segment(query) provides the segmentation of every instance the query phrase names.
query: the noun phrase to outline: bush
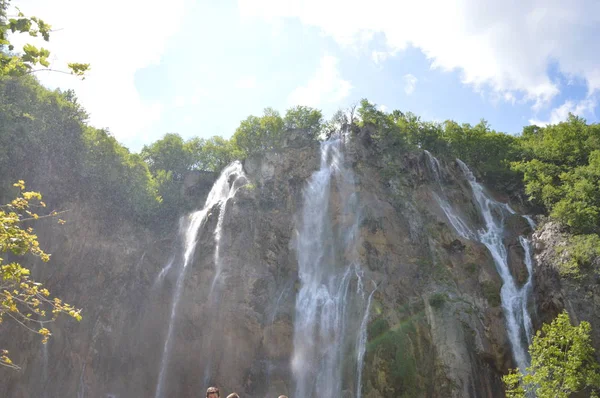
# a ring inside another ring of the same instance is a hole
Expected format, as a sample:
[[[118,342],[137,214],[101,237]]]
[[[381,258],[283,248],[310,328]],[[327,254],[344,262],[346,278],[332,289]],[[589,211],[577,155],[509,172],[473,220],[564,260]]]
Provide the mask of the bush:
[[[491,306],[496,307],[500,305],[501,303],[500,287],[495,283],[491,281],[484,281],[481,285],[484,296],[488,302]]]
[[[577,235],[570,238],[567,245],[556,248],[557,255],[565,254],[567,258],[566,261],[560,264],[559,272],[564,276],[578,277],[580,274],[581,269],[590,268],[596,258],[600,257],[600,237],[595,234],[590,234],[586,235]],[[596,270],[594,271],[599,272],[600,270]]]
[[[429,297],[429,303],[433,308],[440,309],[448,299],[448,297],[446,293],[435,293]]]

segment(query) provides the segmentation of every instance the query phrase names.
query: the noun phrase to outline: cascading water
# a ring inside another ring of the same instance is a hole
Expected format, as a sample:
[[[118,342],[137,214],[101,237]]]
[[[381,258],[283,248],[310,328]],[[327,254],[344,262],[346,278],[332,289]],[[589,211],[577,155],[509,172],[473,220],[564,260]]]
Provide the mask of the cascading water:
[[[532,217],[528,215],[523,215],[523,216],[527,221],[532,229],[533,230],[535,230],[536,226],[536,224]]]
[[[519,289],[510,271],[507,250],[503,241],[505,215],[516,213],[508,205],[496,201],[487,195],[466,164],[457,159],[458,164],[472,188],[473,195],[485,223],[484,228],[478,232],[479,241],[485,245],[490,252],[503,283],[501,290],[501,300],[506,320],[508,336],[511,343],[514,358],[518,368],[523,371],[527,368],[529,360],[525,343],[529,343],[531,339],[532,328],[531,321],[527,308],[527,303],[530,290],[533,270],[531,252],[528,240],[521,236],[520,241],[525,251],[525,261],[529,274],[527,282]]]
[[[357,384],[356,393],[356,398],[360,398],[362,394],[362,377],[364,356],[366,352],[366,347],[368,335],[367,334],[367,328],[371,303],[373,295],[377,289],[376,286],[369,295],[368,298],[366,308],[360,326],[357,343],[357,367],[356,386]]]
[[[218,204],[220,210],[219,219],[214,235],[220,239],[226,201],[232,197],[241,185],[237,182],[241,179],[246,180],[240,161],[235,161],[224,169],[212,188],[207,198],[203,209],[189,215],[185,223],[180,223],[180,233],[183,237],[183,259],[180,267],[175,286],[167,335],[163,351],[155,397],[162,397],[165,383],[172,341],[172,337],[178,305],[180,300],[185,278],[185,272],[193,257],[197,241],[198,234],[206,220],[211,209]],[[165,268],[159,275],[157,281],[162,280],[167,272],[172,268],[174,262],[170,261]],[[215,263],[215,277],[213,281],[213,286],[220,273],[220,264]],[[218,239],[216,251],[218,253]],[[217,253],[214,258],[218,260]]]
[[[533,270],[533,259],[532,255],[531,244],[529,240],[523,236],[519,236],[519,240],[524,250],[525,256],[524,254],[525,263],[528,273],[528,277],[521,289],[522,298],[521,302],[522,306],[522,313],[524,328],[527,340],[528,347],[532,341],[533,325],[529,313],[527,303],[528,305],[528,299],[531,295],[532,290]]]
[[[429,166],[440,189],[442,197],[440,197],[437,193],[433,192],[433,196],[440,207],[441,208],[451,224],[460,236],[467,239],[476,239],[476,236],[463,219],[457,214],[448,201],[444,187],[442,183],[441,172],[441,168],[439,160],[428,151],[424,149],[424,152],[427,158]]]
[[[215,274],[211,286],[210,294],[214,291],[216,283],[218,282],[222,271],[222,265],[220,253],[222,232],[225,215],[225,210],[228,200],[232,198],[240,187],[247,183],[247,179],[243,172],[242,166],[240,162],[235,162],[222,172],[227,174],[227,179],[216,183],[214,189],[220,190],[221,197],[218,198],[219,208],[219,214],[216,228],[214,233],[215,241],[214,261],[215,269]],[[232,175],[236,176],[230,187],[228,184],[228,178]],[[220,182],[222,186],[217,186]]]
[[[355,246],[360,222],[353,173],[344,167],[341,140],[337,137],[321,144],[321,168],[312,175],[304,189],[302,218],[297,238],[298,270],[301,286],[296,301],[292,370],[296,385],[295,397],[323,396],[328,397],[342,396],[342,391],[354,388],[356,397],[360,397],[362,362],[365,350],[368,303],[363,288],[363,276]],[[332,196],[332,183],[334,179],[337,184],[342,214],[337,214],[339,218],[337,223],[332,220],[334,210],[330,203]],[[357,379],[347,377],[347,372],[352,372]]]

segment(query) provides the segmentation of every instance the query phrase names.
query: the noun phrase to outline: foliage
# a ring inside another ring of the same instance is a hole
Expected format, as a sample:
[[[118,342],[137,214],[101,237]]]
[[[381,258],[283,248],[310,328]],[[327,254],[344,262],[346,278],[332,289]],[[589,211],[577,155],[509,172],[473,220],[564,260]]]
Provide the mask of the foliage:
[[[139,221],[146,221],[159,205],[160,199],[157,193],[157,185],[140,155],[132,154],[105,130],[84,127],[82,137],[85,149],[84,150],[81,171],[86,191],[81,193],[83,197],[95,203],[97,207],[109,214],[125,214]]]
[[[584,321],[577,326],[572,326],[567,312],[563,311],[551,324],[545,324],[536,334],[529,349],[531,357],[531,366],[527,368],[527,374],[523,375],[519,370],[514,371],[504,377],[508,397],[525,397],[528,391],[534,391],[536,397],[545,398],[566,398],[577,392],[586,390],[590,392],[600,393],[600,366],[596,360],[590,336],[591,330],[590,324]]]
[[[448,298],[447,294],[443,293],[435,293],[429,297],[429,304],[434,308],[438,309],[442,308],[444,304],[448,299]]]
[[[378,337],[389,330],[390,326],[386,319],[380,317],[372,321],[368,326],[367,334],[371,340]]]
[[[285,129],[288,130],[296,129],[305,131],[311,138],[316,139],[321,129],[323,122],[323,117],[321,111],[316,109],[305,106],[297,106],[287,110],[283,120]]]
[[[44,345],[52,334],[44,325],[54,320],[61,314],[65,314],[74,318],[79,321],[81,317],[79,310],[57,298],[51,299],[49,291],[41,284],[30,279],[30,270],[16,262],[6,262],[4,258],[0,258],[0,324],[6,320],[11,319],[28,331],[41,335]],[[19,189],[19,195],[8,204],[0,207],[0,254],[11,253],[17,256],[30,254],[47,263],[51,256],[42,250],[32,228],[23,226],[27,221],[36,220],[42,217],[55,217],[58,212],[52,212],[45,216],[39,216],[36,212],[35,207],[46,207],[39,192],[25,191],[25,186],[23,180],[13,185]],[[0,355],[0,364],[15,369],[19,369],[9,357],[7,350],[1,350]],[[58,223],[65,223],[62,219]]]
[[[19,78],[0,77],[0,183],[6,184],[10,181],[21,179],[29,181],[29,185],[36,187],[43,186],[46,198],[51,202],[61,203],[78,198],[88,200],[108,216],[106,221],[113,220],[115,216],[125,217],[142,221],[150,219],[160,204],[156,183],[140,155],[132,154],[105,130],[95,129],[86,125],[87,115],[78,103],[73,92],[50,91],[44,88],[31,75]]]
[[[191,170],[197,170],[218,173],[229,164],[235,160],[240,159],[243,155],[242,151],[236,146],[234,140],[227,140],[219,136],[214,136],[208,139],[193,138],[186,143],[190,148],[193,161],[191,165]]]
[[[235,143],[243,152],[246,156],[270,150],[279,147],[284,126],[284,122],[279,113],[271,108],[266,108],[262,117],[250,116],[242,122],[233,135],[233,139]]]
[[[566,261],[560,265],[560,270],[561,275],[575,277],[579,276],[582,268],[589,268],[593,263],[596,258],[600,257],[600,236],[593,234],[586,235],[579,235],[571,236],[565,246],[560,246],[556,248],[557,254],[566,256]],[[600,269],[595,269],[594,271],[600,274]]]
[[[501,299],[500,290],[499,286],[495,283],[491,281],[484,281],[481,285],[484,296],[490,305],[494,307],[501,305]]]
[[[365,99],[360,102],[360,106],[357,111],[359,117],[361,121],[360,123],[361,127],[371,126],[375,131],[374,137],[380,149],[384,148],[388,151],[399,150],[403,150],[408,148],[408,140],[406,135],[406,131],[402,130],[398,122],[405,116],[398,110],[389,115],[378,109],[375,105],[370,103]]]
[[[460,125],[453,121],[447,121],[442,124],[422,121],[419,117],[410,112],[405,113],[395,110],[390,113],[386,113],[380,110],[373,104],[363,99],[358,110],[361,126],[371,126],[375,131],[373,137],[379,150],[385,155],[392,157],[397,156],[398,152],[420,149],[425,149],[440,157],[450,159],[459,158],[478,171],[483,181],[497,189],[514,191],[520,189],[520,178],[517,172],[510,168],[510,162],[520,159],[521,150],[516,137],[491,130],[488,124],[485,120],[474,126],[467,124]]]
[[[513,169],[523,174],[526,192],[533,201],[544,206],[553,218],[568,226],[576,234],[600,233],[600,125],[587,125],[584,119],[570,115],[567,121],[542,128],[534,126],[525,129],[520,141],[525,153],[525,160],[513,162]]]
[[[49,70],[50,64],[49,60],[50,52],[44,48],[39,48],[31,44],[25,44],[22,49],[22,54],[14,54],[15,47],[9,39],[10,34],[18,33],[25,34],[34,37],[41,37],[44,41],[48,42],[50,38],[51,26],[42,20],[36,17],[27,17],[21,11],[17,9],[17,15],[13,17],[9,16],[8,12],[11,0],[0,0],[0,77],[5,76],[21,76],[37,71],[33,68],[39,64],[46,69],[43,70]],[[70,73],[84,78],[84,75],[90,68],[89,64],[77,63],[69,63],[68,66]]]
[[[149,166],[151,172],[155,173],[159,170],[171,171],[174,180],[181,181],[185,173],[190,167],[192,163],[192,152],[190,147],[186,145],[182,138],[177,134],[166,134],[163,138],[149,145],[144,146],[141,152],[141,156]]]
[[[416,337],[416,328],[411,319],[390,330],[387,320],[373,325],[369,329],[369,342],[367,346],[367,361],[373,363],[373,356],[377,356],[378,368],[371,373],[377,378],[370,383],[379,390],[386,396],[409,397],[419,396],[420,391],[418,380],[417,367],[411,340]],[[378,372],[384,380],[377,376]]]

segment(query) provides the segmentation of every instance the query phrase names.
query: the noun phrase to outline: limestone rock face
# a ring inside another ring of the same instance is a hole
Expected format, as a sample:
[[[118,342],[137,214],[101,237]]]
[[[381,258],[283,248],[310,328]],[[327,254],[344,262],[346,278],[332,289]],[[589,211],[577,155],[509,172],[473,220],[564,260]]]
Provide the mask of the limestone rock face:
[[[600,278],[592,272],[582,269],[578,279],[561,275],[559,271],[560,264],[566,260],[567,253],[561,253],[556,249],[567,245],[568,236],[556,222],[544,222],[536,231],[533,236],[533,241],[536,252],[536,258],[534,274],[534,297],[538,313],[538,327],[542,323],[550,323],[564,308],[568,311],[572,322],[577,323],[584,321],[590,322],[592,329],[592,341],[597,353],[600,354]],[[597,257],[596,262],[600,261]]]
[[[355,173],[357,194],[362,208],[358,254],[367,280],[377,287],[371,306],[363,378],[363,397],[504,397],[501,375],[514,365],[499,298],[502,282],[485,245],[460,236],[450,224],[434,195],[440,183],[448,201],[475,231],[482,224],[469,185],[455,162],[440,162],[440,182],[435,178],[423,153],[405,153],[394,159],[381,159],[374,153],[368,131],[360,131],[346,145],[346,161]],[[292,396],[294,388],[290,363],[293,347],[295,300],[299,285],[295,244],[305,182],[319,166],[319,147],[296,131],[282,149],[247,159],[243,166],[249,182],[222,209],[214,206],[199,234],[194,259],[187,270],[177,314],[164,396],[201,397],[208,384],[220,385],[222,392],[236,391],[243,397]],[[154,397],[169,320],[177,270],[170,271],[164,280],[156,281],[160,271],[172,262],[176,268],[183,245],[175,230],[169,237],[123,222],[103,230],[93,211],[78,203],[64,227],[49,225],[39,231],[40,240],[53,256],[50,264],[36,267],[36,274],[58,295],[84,309],[82,323],[66,322],[63,329],[54,328],[46,357],[38,341],[11,328],[0,331],[0,342],[10,348],[23,369],[19,374],[1,370],[0,396],[13,397],[73,396],[92,397]],[[547,266],[543,251],[538,257],[537,294],[542,316],[568,304],[582,311],[585,294],[550,290],[561,283]],[[517,238],[528,226],[515,219],[506,232],[512,272],[522,284],[527,275]],[[214,288],[215,228],[222,210],[224,214],[219,252],[223,269]],[[186,190],[210,190],[206,175],[193,175],[184,180]],[[540,235],[535,245],[553,245]]]

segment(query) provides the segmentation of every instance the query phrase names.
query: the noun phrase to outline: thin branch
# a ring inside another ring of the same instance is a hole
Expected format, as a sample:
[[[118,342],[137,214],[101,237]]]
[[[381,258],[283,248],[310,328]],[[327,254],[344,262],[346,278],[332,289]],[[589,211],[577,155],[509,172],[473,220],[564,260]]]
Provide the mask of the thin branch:
[[[69,211],[71,210],[65,210],[63,211],[57,212],[41,216],[36,217],[38,218],[31,217],[20,219],[19,222],[34,220],[42,219],[47,218],[54,217]]]
[[[31,332],[36,334],[40,334],[39,331],[37,331],[29,327],[23,323],[18,319],[15,317],[9,312],[5,312],[5,314],[9,315],[12,318],[18,323],[27,329]]]
[[[55,72],[60,73],[71,75],[73,75],[73,73],[71,72],[64,71],[48,68],[44,68],[40,69],[30,70],[24,73],[25,75],[43,71]]]

